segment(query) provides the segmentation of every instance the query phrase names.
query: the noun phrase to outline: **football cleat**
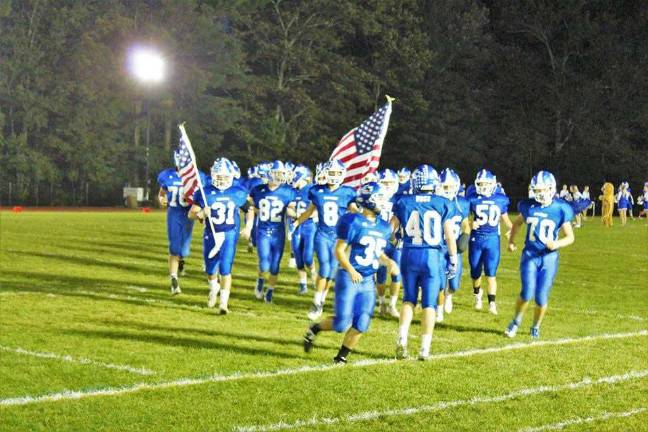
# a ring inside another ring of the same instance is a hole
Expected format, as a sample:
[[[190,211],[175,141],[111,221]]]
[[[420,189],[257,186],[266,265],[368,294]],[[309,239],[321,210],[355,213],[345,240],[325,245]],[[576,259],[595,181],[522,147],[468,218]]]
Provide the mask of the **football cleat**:
[[[271,303],[272,301],[273,295],[273,291],[275,291],[271,288],[268,288],[265,293],[265,303]]]
[[[300,283],[299,286],[298,293],[299,295],[303,295],[307,294],[308,291],[307,284],[303,283]]]
[[[228,308],[223,306],[220,306],[219,309],[219,314],[222,315],[227,315],[229,312]]]
[[[219,291],[218,289],[210,289],[207,306],[209,307],[207,308],[213,308],[215,307],[217,302],[217,298]]]
[[[515,320],[512,320],[509,324],[507,328],[504,333],[504,335],[510,338],[514,338],[516,336],[518,329],[518,325]]]
[[[339,356],[337,356],[333,358],[333,363],[336,364],[340,364],[344,365],[347,364],[347,360],[345,357]]]
[[[489,302],[489,313],[495,315],[499,314],[498,313],[497,309],[496,304],[495,302]]]
[[[296,261],[294,257],[291,257],[289,261],[288,266],[290,268],[296,268]]]
[[[406,346],[403,345],[399,343],[397,343],[396,350],[396,359],[403,360],[405,360],[409,358],[409,354],[408,354]]]
[[[303,342],[304,352],[309,353],[312,349],[314,345],[314,341],[316,337],[315,332],[314,334],[310,328],[309,328],[303,338]]]
[[[444,310],[443,306],[438,306],[436,312],[436,322],[438,323],[442,323],[444,320]]]
[[[475,302],[474,306],[476,310],[482,310],[483,306],[482,297],[482,293],[481,290],[479,294],[474,294],[474,298]]]
[[[171,277],[171,285],[170,290],[172,295],[176,295],[181,293],[181,288],[180,290],[178,278],[174,277]]]
[[[387,314],[388,305],[387,304],[383,302],[379,307],[379,314],[381,317],[385,317]]]
[[[247,247],[247,251],[248,253],[252,253],[253,251],[253,247],[252,243],[249,243]]]
[[[257,282],[255,286],[254,293],[255,297],[260,300],[263,299],[263,284],[260,283],[258,279]]]
[[[308,318],[312,321],[314,321],[318,320],[321,316],[323,312],[323,307],[324,306],[313,303],[308,313]]]
[[[447,294],[445,298],[444,309],[445,313],[449,313],[448,314],[452,313],[453,307],[453,305],[452,294]]]
[[[387,310],[387,314],[392,317],[396,318],[400,318],[400,316],[399,312],[395,306],[392,306],[390,305]]]
[[[531,338],[535,339],[539,339],[540,337],[540,331],[539,327],[531,327],[530,332],[530,334]]]
[[[185,260],[180,258],[178,268],[178,273],[180,276],[184,276],[186,275],[185,270]]]

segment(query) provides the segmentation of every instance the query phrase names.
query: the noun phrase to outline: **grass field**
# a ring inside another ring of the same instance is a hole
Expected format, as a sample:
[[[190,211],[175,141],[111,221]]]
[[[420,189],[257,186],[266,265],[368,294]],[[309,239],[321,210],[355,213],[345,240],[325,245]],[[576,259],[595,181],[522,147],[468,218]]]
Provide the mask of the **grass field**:
[[[472,294],[466,274],[455,302],[455,311],[435,331],[432,362],[393,361],[397,321],[377,318],[345,368],[330,364],[342,338],[337,334],[322,334],[313,353],[305,355],[300,341],[307,324],[306,313],[311,298],[296,295],[296,272],[284,265],[274,305],[266,305],[253,298],[256,258],[239,247],[229,316],[220,316],[205,307],[207,290],[202,272],[199,227],[195,230],[193,254],[188,260],[188,276],[181,281],[183,294],[172,299],[167,287],[164,213],[4,213],[0,213],[0,324],[0,430],[339,430],[483,430],[648,430],[648,225],[642,220],[604,230],[596,219],[576,231],[576,244],[562,251],[560,267],[539,344],[528,337],[529,313],[515,341],[502,337],[519,290],[517,267],[520,253],[504,253],[499,273],[499,316],[472,310]],[[418,319],[412,327],[412,351],[417,351]]]

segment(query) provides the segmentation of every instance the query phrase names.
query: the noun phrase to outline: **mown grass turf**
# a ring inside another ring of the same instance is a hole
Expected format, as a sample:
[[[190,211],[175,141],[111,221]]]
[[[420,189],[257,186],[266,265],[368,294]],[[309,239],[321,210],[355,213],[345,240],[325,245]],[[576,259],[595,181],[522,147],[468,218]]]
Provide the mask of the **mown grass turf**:
[[[0,399],[109,388],[127,388],[140,383],[157,383],[182,379],[328,365],[342,340],[339,334],[322,334],[312,355],[303,354],[300,340],[308,322],[305,316],[311,298],[296,295],[296,271],[287,268],[287,255],[273,305],[266,305],[252,298],[257,258],[240,247],[236,258],[230,316],[220,316],[205,307],[207,288],[201,271],[200,228],[196,227],[192,256],[188,260],[188,276],[181,280],[183,294],[174,298],[168,294],[164,213],[9,213],[0,213],[0,346],[53,353],[155,371],[148,376],[93,365],[41,358],[0,350]],[[347,421],[347,415],[420,407],[450,401],[504,395],[520,389],[564,384],[648,369],[648,345],[645,334],[626,338],[585,341],[417,362],[384,363],[253,378],[154,389],[116,395],[40,402],[23,405],[0,405],[0,430],[221,430],[325,418],[335,419],[331,426],[320,420],[297,429],[334,430],[514,430],[648,407],[648,378],[638,378],[616,383],[531,395],[498,402],[466,404],[442,410],[373,416],[368,420]],[[648,328],[648,227],[643,220],[606,230],[594,219],[576,232],[576,244],[562,251],[560,267],[542,334],[543,340],[640,331]],[[455,311],[434,331],[433,352],[444,353],[532,342],[527,334],[530,313],[514,342],[502,336],[519,289],[518,269],[519,253],[503,253],[499,273],[498,316],[472,310],[472,293],[465,273],[461,290],[455,297]],[[398,322],[375,317],[370,330],[350,358],[351,362],[392,358]],[[647,430],[648,410],[635,415],[572,426],[570,430]],[[411,350],[417,350],[418,320],[412,327]]]

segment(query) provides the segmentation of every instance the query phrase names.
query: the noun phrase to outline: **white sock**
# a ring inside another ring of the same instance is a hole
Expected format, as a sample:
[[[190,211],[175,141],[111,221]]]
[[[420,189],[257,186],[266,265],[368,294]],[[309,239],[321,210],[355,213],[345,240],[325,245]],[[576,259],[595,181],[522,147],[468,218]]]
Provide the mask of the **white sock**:
[[[397,304],[398,296],[395,295],[390,297],[390,306],[395,308]]]
[[[218,293],[220,289],[220,285],[217,279],[210,279],[208,282],[210,291],[217,293]]]
[[[229,296],[230,296],[230,290],[228,289],[224,289],[220,291],[220,308],[223,309],[227,309]]]
[[[325,289],[321,294],[321,304],[324,305],[328,291],[329,291],[329,289]]]
[[[322,303],[322,296],[323,292],[316,291],[314,294],[314,300],[313,300],[316,305],[321,305]]]
[[[383,305],[385,302],[385,296],[383,295],[384,296],[379,296],[379,305]]]
[[[404,324],[399,326],[399,344],[405,347],[407,346],[408,338],[409,325]]]
[[[424,334],[425,335],[421,335],[421,348],[424,352],[428,353],[430,349],[432,339],[432,335],[428,335]]]
[[[299,279],[300,284],[307,284],[307,275],[305,273],[301,273],[303,274],[300,274]]]

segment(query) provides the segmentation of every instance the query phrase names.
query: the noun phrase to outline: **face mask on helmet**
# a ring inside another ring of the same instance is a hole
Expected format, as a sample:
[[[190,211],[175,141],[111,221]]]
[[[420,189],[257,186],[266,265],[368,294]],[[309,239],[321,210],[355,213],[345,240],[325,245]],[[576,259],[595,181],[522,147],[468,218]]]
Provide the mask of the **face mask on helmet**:
[[[287,181],[287,174],[285,170],[281,168],[277,169],[274,169],[270,170],[270,177],[273,183],[277,183],[279,184],[288,182]]]
[[[378,213],[385,209],[389,200],[389,197],[385,189],[376,182],[371,182],[362,186],[358,194],[357,203],[361,206],[377,214]]]
[[[436,171],[432,166],[428,165],[422,165],[417,168],[412,176],[414,189],[418,192],[435,192],[438,181],[438,175]]]
[[[475,181],[475,187],[477,194],[487,197],[490,197],[494,193],[497,183],[496,177],[491,173],[485,170],[481,170],[478,174]]]
[[[378,176],[374,173],[369,173],[371,174],[367,174],[361,181],[361,183],[362,185],[373,182],[377,182],[378,180]]]
[[[234,170],[232,165],[230,161],[223,158],[218,158],[214,163],[211,169],[211,177],[213,186],[220,190],[224,190],[231,187],[234,179]]]
[[[554,177],[551,173],[545,171],[541,171],[532,178],[531,185],[531,191],[535,200],[543,206],[546,206],[551,204],[556,193],[556,185]]]
[[[398,175],[391,170],[387,169],[381,173],[380,177],[379,184],[385,188],[387,193],[391,196],[395,194],[398,190],[399,184],[399,179]]]
[[[446,198],[452,200],[456,197],[459,191],[460,187],[460,180],[458,176],[455,172],[450,169],[445,169],[440,176],[439,185],[437,188],[437,194]]]
[[[344,167],[339,161],[333,161],[328,163],[325,169],[326,176],[328,184],[334,186],[338,186],[342,184],[345,176],[346,171]]]

